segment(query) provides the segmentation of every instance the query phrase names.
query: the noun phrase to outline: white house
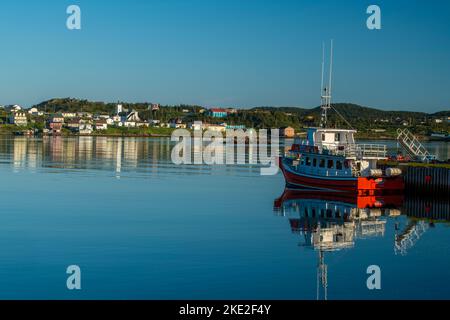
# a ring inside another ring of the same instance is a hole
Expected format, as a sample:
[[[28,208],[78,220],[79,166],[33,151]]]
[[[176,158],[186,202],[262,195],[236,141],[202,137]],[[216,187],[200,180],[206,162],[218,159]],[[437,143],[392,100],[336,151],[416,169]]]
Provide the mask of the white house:
[[[137,111],[133,110],[125,116],[121,117],[121,122],[123,126],[128,127],[136,127],[138,122],[139,123],[142,122],[139,116]],[[121,126],[120,123],[119,126]]]
[[[73,118],[77,117],[77,113],[73,112],[65,112],[61,113],[62,117],[65,118]]]
[[[33,107],[34,108],[30,108],[28,111],[29,114],[32,115],[37,115],[39,111],[38,110],[37,108]]]
[[[221,125],[211,124],[206,124],[205,126],[207,129],[208,130],[214,131],[225,132],[226,130],[226,125],[222,125],[221,123]]]
[[[26,126],[27,124],[27,117],[25,112],[19,111],[15,111],[10,115],[9,119],[9,123],[12,124],[19,126]]]
[[[84,118],[91,118],[94,116],[90,113],[86,112],[77,112],[76,115],[77,117]]]
[[[115,115],[112,117],[112,121],[117,124],[121,123],[122,121],[122,120],[121,116],[117,115]]]
[[[139,121],[141,122],[136,122],[136,127],[149,127],[149,123],[146,121]]]
[[[83,135],[86,134],[91,134],[93,130],[92,125],[87,123],[80,123],[79,128],[79,133]]]
[[[106,121],[107,120],[101,119],[103,120],[99,120],[95,122],[95,129],[98,130],[106,130],[108,129],[108,125]]]
[[[189,125],[189,129],[191,129],[195,131],[197,131],[202,130],[203,126],[202,128],[202,122],[200,121],[196,121],[194,122]]]
[[[137,111],[133,110],[126,116],[126,121],[134,122],[138,122],[142,120],[140,118]]]

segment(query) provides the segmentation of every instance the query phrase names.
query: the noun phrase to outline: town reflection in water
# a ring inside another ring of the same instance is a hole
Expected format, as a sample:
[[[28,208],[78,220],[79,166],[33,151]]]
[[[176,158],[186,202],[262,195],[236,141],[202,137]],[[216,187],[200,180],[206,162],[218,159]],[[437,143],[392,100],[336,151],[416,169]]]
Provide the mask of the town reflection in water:
[[[171,139],[156,139],[148,140],[137,138],[85,137],[72,137],[68,138],[55,136],[55,137],[32,138],[24,137],[4,137],[0,147],[0,155],[2,163],[11,162],[14,169],[27,168],[49,168],[72,169],[98,169],[113,170],[119,174],[123,168],[137,168],[142,162],[149,167],[157,170],[159,162],[170,161]]]
[[[70,170],[88,169],[112,172],[118,177],[127,172],[143,172],[146,176],[154,174],[211,174],[217,171],[224,170],[227,166],[202,164],[198,165],[175,165],[171,159],[172,149],[176,142],[172,142],[169,137],[151,138],[85,136],[69,137],[54,136],[38,138],[16,136],[12,137],[3,136],[0,145],[0,163],[11,165],[16,172],[26,169],[65,169],[60,172],[70,172]],[[228,171],[229,174],[237,174],[243,171],[251,172],[259,174],[260,164],[248,164],[254,154],[254,150],[246,146],[245,165],[236,165],[233,169]],[[203,151],[196,150],[193,146],[192,153],[193,159]],[[234,157],[237,163],[238,154],[234,153]],[[224,158],[227,152],[224,147]]]
[[[276,214],[288,219],[292,232],[301,236],[300,246],[313,249],[318,252],[317,276],[317,299],[328,299],[328,267],[325,261],[325,253],[352,249],[358,240],[370,237],[384,237],[388,219],[394,219],[395,237],[392,244],[394,255],[407,255],[428,229],[434,227],[436,223],[448,223],[450,219],[450,202],[448,198],[425,198],[414,195],[368,196],[363,197],[343,194],[339,193],[333,194],[286,188],[281,197],[275,200],[274,209]]]

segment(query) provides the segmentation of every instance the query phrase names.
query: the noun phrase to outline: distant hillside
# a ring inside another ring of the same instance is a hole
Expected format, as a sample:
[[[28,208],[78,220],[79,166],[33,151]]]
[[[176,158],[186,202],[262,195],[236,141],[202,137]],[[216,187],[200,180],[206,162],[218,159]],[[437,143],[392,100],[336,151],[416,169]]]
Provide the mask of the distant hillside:
[[[433,113],[402,111],[387,111],[358,105],[350,103],[337,103],[332,105],[337,111],[345,117],[352,118],[358,118],[371,119],[387,117],[416,118],[427,116],[436,117],[441,117],[450,116],[450,110]],[[33,106],[42,111],[52,112],[71,111],[83,111],[96,113],[103,112],[114,112],[117,103],[94,102],[86,100],[82,100],[70,98],[56,98],[45,101]],[[318,116],[321,112],[320,107],[311,108],[289,107],[274,107],[267,106],[248,109],[243,109],[239,111],[246,112],[246,111],[253,112],[279,112],[302,116]],[[124,108],[143,110],[148,108],[149,102],[135,103],[120,102]],[[200,108],[200,106],[182,105],[177,106],[162,106],[170,108]],[[332,117],[333,110],[329,113]]]
[[[387,118],[396,117],[407,118],[411,117],[416,118],[427,116],[445,116],[446,113],[450,113],[450,111],[444,111],[434,114],[429,114],[422,112],[398,111],[388,111],[366,107],[355,104],[347,103],[337,103],[332,105],[340,114],[346,118],[352,119],[356,118],[371,119],[377,119],[385,117]],[[274,112],[278,111],[288,113],[298,114],[304,116],[320,116],[321,112],[320,106],[312,109],[289,107],[265,107],[253,108],[252,111],[270,111]],[[331,118],[334,112],[332,109],[330,113]]]
[[[437,117],[450,117],[450,110],[448,111],[443,111],[437,112],[433,114],[432,115],[432,116]]]
[[[317,107],[311,109],[295,107],[260,107],[249,109],[241,109],[225,118],[212,118],[206,113],[199,113],[202,107],[190,105],[166,106],[161,106],[159,111],[153,112],[148,110],[149,103],[132,103],[120,102],[125,109],[138,111],[141,119],[157,119],[163,121],[179,118],[187,122],[198,120],[213,123],[227,122],[229,124],[237,124],[257,128],[272,128],[290,126],[299,129],[308,126],[317,126],[320,122],[321,108]],[[448,131],[447,121],[440,127],[433,126],[431,119],[450,116],[450,111],[443,111],[431,114],[423,112],[397,111],[388,111],[347,103],[337,103],[332,106],[338,113],[333,110],[329,111],[328,126],[349,127],[342,117],[346,119],[352,127],[362,131],[371,131],[372,129],[383,128],[392,133],[400,126],[411,126],[412,130],[424,134],[433,130],[442,131]],[[80,111],[94,113],[107,113],[112,115],[115,111],[116,103],[94,102],[69,98],[58,99],[45,101],[34,106],[40,110],[48,113],[69,112]]]

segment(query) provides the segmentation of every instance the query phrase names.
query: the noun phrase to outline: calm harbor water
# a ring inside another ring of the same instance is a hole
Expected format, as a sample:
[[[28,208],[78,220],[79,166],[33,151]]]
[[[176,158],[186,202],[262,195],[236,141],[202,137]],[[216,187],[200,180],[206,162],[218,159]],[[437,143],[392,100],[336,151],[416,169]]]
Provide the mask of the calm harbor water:
[[[358,210],[357,205],[342,199],[318,198],[314,195],[284,193],[284,180],[280,172],[277,176],[261,176],[258,165],[214,166],[201,165],[177,166],[170,161],[171,139],[82,137],[78,138],[31,138],[2,136],[0,140],[1,209],[0,226],[0,298],[7,299],[316,299],[318,290],[322,299],[326,287],[328,299],[450,299],[450,199],[424,199],[416,196],[392,200],[401,204],[371,211]],[[313,241],[318,237],[317,225],[331,223],[340,246],[321,248]],[[82,269],[82,291],[69,291],[66,287],[66,267],[75,264]],[[367,268],[370,264],[381,267],[381,290],[369,291],[366,286]],[[450,159],[450,149],[447,143],[428,144],[429,150],[443,159]],[[312,208],[323,208],[331,212],[321,219],[312,219],[305,214]],[[326,269],[326,281],[317,281],[319,268]],[[344,216],[358,213],[354,219],[343,221]],[[390,150],[395,152],[396,142],[389,142]]]

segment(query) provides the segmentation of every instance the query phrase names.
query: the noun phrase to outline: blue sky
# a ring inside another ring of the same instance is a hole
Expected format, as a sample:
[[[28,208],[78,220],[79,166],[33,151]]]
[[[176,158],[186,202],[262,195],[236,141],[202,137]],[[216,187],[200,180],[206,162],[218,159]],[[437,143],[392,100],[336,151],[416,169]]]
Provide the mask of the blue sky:
[[[450,108],[450,2],[443,0],[426,1],[402,0],[377,2],[354,0],[337,1],[287,0],[168,0],[155,1],[45,0],[38,1],[2,0],[0,4],[0,104],[20,104],[28,106],[53,97],[72,97],[106,101],[149,101],[170,104],[188,103],[209,106],[235,106],[244,108],[264,105],[313,107],[319,105],[321,51],[322,41],[335,40],[334,102],[351,102],[384,109],[413,110],[433,112]],[[82,30],[70,32],[66,27],[66,7],[72,4],[80,5],[82,13]],[[382,29],[373,31],[366,29],[366,8],[371,4],[380,5],[382,14]]]

